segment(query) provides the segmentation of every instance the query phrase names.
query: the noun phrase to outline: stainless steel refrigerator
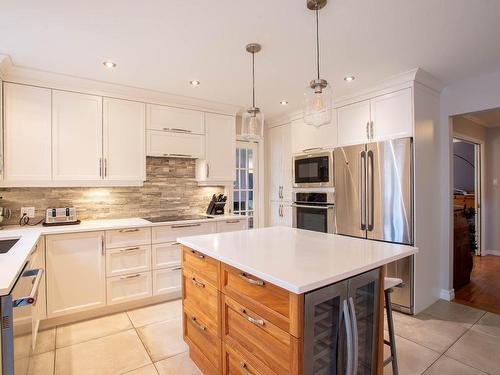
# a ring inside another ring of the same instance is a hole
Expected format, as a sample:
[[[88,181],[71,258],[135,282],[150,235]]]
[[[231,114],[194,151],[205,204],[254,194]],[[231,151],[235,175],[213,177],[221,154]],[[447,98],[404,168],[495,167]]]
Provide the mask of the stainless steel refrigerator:
[[[399,139],[337,148],[334,152],[335,182],[336,234],[404,244],[413,244],[413,154],[411,137]],[[402,278],[405,284],[404,288],[395,288],[392,297],[394,308],[407,313],[413,313],[413,256],[390,264],[387,269],[388,276]]]

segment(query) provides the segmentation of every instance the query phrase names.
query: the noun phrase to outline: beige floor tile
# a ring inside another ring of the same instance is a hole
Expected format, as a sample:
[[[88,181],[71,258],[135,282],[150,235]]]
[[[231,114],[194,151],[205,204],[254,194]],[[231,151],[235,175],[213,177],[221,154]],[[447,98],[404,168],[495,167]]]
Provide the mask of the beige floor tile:
[[[441,319],[455,322],[466,323],[471,325],[477,322],[485,313],[483,310],[476,309],[468,306],[443,300],[439,300],[422,312],[424,313]]]
[[[140,368],[139,369],[133,370],[123,375],[158,375],[158,373],[154,365],[152,364]],[[175,375],[180,375],[183,373],[179,373]]]
[[[46,352],[55,350],[56,331],[55,327],[51,329],[44,330],[38,332],[35,349],[35,353],[38,354]]]
[[[139,327],[159,322],[164,321],[170,320],[178,318],[182,316],[182,302],[179,298],[179,300],[170,301],[165,303],[149,306],[133,310],[127,312],[132,322],[135,327]]]
[[[141,327],[137,329],[138,333],[148,352],[154,362],[185,352],[188,348],[183,340],[182,333],[182,321],[179,317],[178,319],[158,323]]]
[[[471,324],[439,319],[429,314],[420,314],[417,316],[410,316],[398,313],[394,314],[395,334],[424,346],[440,353],[444,353],[459,337],[465,333]]]
[[[432,350],[401,337],[396,337],[396,344],[398,363],[399,375],[418,375],[423,373],[428,368],[439,358],[440,354]],[[392,375],[392,367],[390,363],[384,369],[384,375]],[[388,346],[384,344],[384,358],[387,358],[391,354]]]
[[[453,359],[446,356],[442,356],[423,374],[428,375],[472,375],[485,375],[485,373],[461,363]]]
[[[471,329],[454,344],[446,353],[446,355],[470,366],[490,374],[500,374],[500,337],[495,336]]]
[[[84,375],[105,374],[107,375],[120,374],[151,364],[151,361],[148,355],[135,331],[132,329],[119,333],[69,346],[56,350],[56,375]]]
[[[482,332],[499,337],[500,337],[500,315],[495,314],[491,313],[486,313],[479,321],[478,323],[473,326],[473,330]]]
[[[28,375],[54,375],[54,359],[55,351],[49,351],[44,353],[33,356],[30,362]]]
[[[198,368],[195,364],[190,358],[188,352],[180,354],[155,363],[155,365],[160,375],[176,375],[180,374],[187,375],[202,375],[201,371]]]
[[[122,331],[133,328],[131,323],[126,313],[121,313],[75,323],[63,326],[57,327],[56,336],[56,347],[61,348],[70,345],[113,334]]]

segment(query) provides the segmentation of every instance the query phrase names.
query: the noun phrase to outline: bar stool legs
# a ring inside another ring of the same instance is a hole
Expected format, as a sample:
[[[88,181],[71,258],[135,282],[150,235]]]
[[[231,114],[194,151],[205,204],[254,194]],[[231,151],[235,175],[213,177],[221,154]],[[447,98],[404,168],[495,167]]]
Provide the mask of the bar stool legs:
[[[391,303],[391,294],[393,290],[392,288],[389,288],[384,291],[385,296],[385,300],[387,319],[388,328],[389,336],[389,340],[384,339],[384,343],[390,347],[390,353],[391,353],[390,357],[384,360],[384,366],[392,362],[392,369],[393,375],[398,375],[398,368],[396,347],[393,318]]]

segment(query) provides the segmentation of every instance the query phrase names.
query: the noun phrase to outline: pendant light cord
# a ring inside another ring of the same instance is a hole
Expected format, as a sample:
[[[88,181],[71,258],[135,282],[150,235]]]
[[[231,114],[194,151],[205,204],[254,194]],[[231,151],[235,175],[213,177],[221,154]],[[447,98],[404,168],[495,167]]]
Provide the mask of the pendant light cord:
[[[317,5],[316,7],[316,43],[317,63],[317,78],[319,81],[320,77],[320,53],[319,34],[319,10]]]
[[[252,107],[255,108],[255,65],[254,58],[255,52],[252,52]]]

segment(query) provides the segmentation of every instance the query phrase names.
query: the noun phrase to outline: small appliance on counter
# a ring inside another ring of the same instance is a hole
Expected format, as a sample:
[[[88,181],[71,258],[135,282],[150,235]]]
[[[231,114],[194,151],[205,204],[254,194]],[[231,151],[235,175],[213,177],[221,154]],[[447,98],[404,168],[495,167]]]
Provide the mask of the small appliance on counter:
[[[63,208],[48,208],[46,211],[46,216],[45,220],[43,224],[45,226],[72,225],[80,224],[82,222],[77,219],[76,212],[76,208],[72,207],[67,207]]]
[[[222,195],[224,194],[219,194],[218,196],[214,194],[211,201],[210,202],[206,212],[207,215],[223,215],[225,211],[224,210],[225,205],[227,200],[227,196]]]

